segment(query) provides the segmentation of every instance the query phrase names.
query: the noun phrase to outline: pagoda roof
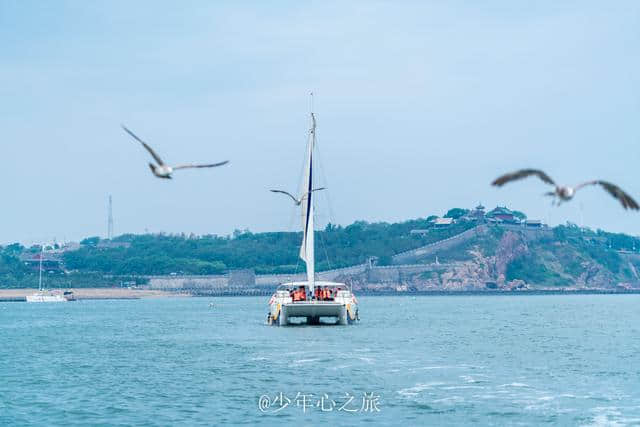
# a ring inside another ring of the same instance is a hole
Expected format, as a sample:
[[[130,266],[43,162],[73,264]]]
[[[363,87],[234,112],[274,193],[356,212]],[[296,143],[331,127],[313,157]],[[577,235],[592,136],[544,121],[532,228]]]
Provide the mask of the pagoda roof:
[[[502,207],[498,206],[486,214],[488,215],[486,216],[503,215],[512,215],[515,213],[506,207]]]

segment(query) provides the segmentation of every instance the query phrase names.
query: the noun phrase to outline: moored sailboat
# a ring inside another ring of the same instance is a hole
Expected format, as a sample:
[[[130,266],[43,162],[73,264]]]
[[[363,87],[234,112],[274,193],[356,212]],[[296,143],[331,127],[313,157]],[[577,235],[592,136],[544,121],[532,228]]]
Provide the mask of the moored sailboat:
[[[65,292],[60,291],[44,290],[42,280],[44,251],[44,245],[42,245],[39,260],[39,283],[38,292],[26,296],[26,302],[61,302],[76,301],[72,291],[68,290],[64,291]]]

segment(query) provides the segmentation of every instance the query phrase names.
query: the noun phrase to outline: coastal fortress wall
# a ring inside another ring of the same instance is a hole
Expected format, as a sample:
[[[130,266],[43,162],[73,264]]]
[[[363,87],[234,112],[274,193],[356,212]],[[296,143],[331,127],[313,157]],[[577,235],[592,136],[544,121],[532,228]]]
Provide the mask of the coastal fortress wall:
[[[374,267],[366,270],[366,280],[370,283],[392,283],[399,284],[403,283],[408,276],[412,276],[418,274],[436,272],[440,273],[452,268],[453,264],[433,264],[422,264],[406,265],[386,266]]]
[[[208,276],[151,276],[145,277],[150,281],[148,286],[150,289],[161,290],[179,290],[186,289],[209,288],[213,289],[218,288],[224,288],[228,287],[228,277],[225,275],[212,275]]]
[[[515,231],[522,235],[526,240],[531,241],[536,240],[542,238],[553,238],[553,230],[547,227],[541,228],[526,228],[518,225],[502,224],[498,227],[508,230]]]
[[[229,288],[243,288],[254,287],[256,282],[256,276],[253,270],[248,269],[242,270],[234,270],[224,275],[176,276],[172,275],[166,276],[147,276],[149,283],[149,289],[163,290],[217,289],[222,290]]]
[[[528,241],[533,241],[545,237],[549,238],[553,237],[553,231],[548,228],[527,228],[520,225],[501,224],[499,225],[491,225],[482,224],[446,239],[442,240],[411,250],[397,254],[392,257],[392,263],[397,265],[408,264],[416,264],[425,258],[436,255],[438,252],[447,250],[471,240],[480,235],[488,233],[491,227],[500,227],[500,229],[508,230],[517,232],[521,235]]]
[[[222,275],[192,276],[151,276],[145,277],[149,280],[148,287],[155,290],[187,290],[202,291],[207,290],[223,292],[245,289],[264,289],[271,290],[281,284],[286,282],[306,280],[306,274],[281,274],[255,275],[252,270],[241,270]],[[400,281],[403,276],[429,271],[442,270],[446,269],[446,265],[427,264],[387,266],[371,266],[367,264],[355,266],[316,273],[318,280],[333,281],[340,281],[350,277],[364,274],[371,280],[377,282],[387,282]]]
[[[273,274],[257,275],[251,270],[235,270],[223,275],[181,276],[146,276],[145,278],[149,280],[149,288],[161,290],[178,289],[213,289],[236,288],[259,287],[273,287],[286,282],[302,281],[306,280],[306,273],[290,274]],[[318,280],[332,281],[341,276],[359,274],[365,272],[368,267],[368,263],[354,266],[320,272],[316,275]]]
[[[470,240],[477,236],[488,232],[488,225],[480,225],[446,239],[436,242],[411,250],[397,254],[392,257],[392,264],[411,264],[422,258],[437,254],[438,251],[446,250]]]

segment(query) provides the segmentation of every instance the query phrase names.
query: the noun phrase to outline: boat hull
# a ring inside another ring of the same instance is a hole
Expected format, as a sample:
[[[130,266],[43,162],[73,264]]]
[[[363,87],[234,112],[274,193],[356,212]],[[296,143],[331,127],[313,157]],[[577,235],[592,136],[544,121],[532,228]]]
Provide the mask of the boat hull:
[[[270,319],[272,324],[283,326],[298,323],[296,319],[305,319],[307,324],[313,325],[320,324],[320,318],[332,318],[336,320],[335,324],[346,325],[353,323],[358,320],[357,307],[353,304],[328,302],[312,301],[310,302],[299,302],[280,304],[273,310],[275,317]]]
[[[283,305],[283,309],[287,311],[288,317],[337,317],[341,315],[345,309],[345,305],[336,303],[326,302],[298,302],[294,303]]]
[[[26,301],[29,302],[67,302],[67,298],[66,300],[62,295],[30,295],[26,296]]]
[[[26,301],[31,303],[38,302],[64,302],[75,301],[74,293],[70,291],[66,291],[62,293],[56,292],[41,291],[31,295],[26,295]]]

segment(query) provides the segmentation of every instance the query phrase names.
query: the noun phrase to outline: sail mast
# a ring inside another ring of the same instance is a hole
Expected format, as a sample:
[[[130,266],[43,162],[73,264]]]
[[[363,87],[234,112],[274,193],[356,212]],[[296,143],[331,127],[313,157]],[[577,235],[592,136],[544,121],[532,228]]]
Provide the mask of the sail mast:
[[[39,291],[42,291],[42,270],[44,251],[44,244],[41,244],[41,250],[39,264]]]
[[[309,137],[305,173],[302,190],[302,215],[303,239],[300,251],[300,258],[304,260],[306,264],[308,288],[309,293],[313,295],[315,284],[315,265],[314,242],[314,216],[313,189],[313,152],[315,144],[315,132],[316,126],[315,115],[311,111],[311,125]]]

